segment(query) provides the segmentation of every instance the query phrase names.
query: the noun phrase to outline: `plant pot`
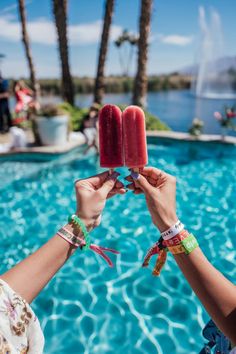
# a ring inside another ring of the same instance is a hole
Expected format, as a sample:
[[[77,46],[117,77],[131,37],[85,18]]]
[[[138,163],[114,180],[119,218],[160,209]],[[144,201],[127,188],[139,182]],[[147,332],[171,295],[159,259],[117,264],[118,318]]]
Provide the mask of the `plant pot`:
[[[37,130],[42,145],[47,146],[53,146],[66,144],[68,140],[68,135],[69,117],[66,115],[61,115],[59,116],[47,117],[39,116],[36,118]]]

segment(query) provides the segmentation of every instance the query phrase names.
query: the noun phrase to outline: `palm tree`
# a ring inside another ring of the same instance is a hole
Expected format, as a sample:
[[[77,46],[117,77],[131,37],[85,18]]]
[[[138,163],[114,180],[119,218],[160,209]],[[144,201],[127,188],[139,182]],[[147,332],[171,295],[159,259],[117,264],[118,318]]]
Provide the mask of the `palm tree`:
[[[68,102],[73,105],[74,103],[74,88],[72,79],[70,71],[69,60],[68,46],[67,33],[67,0],[53,0],[53,10],[58,37],[58,42],[60,57],[61,64],[62,86],[62,95],[64,99]]]
[[[39,94],[39,86],[36,79],[35,68],[33,62],[29,38],[26,25],[26,17],[25,4],[25,0],[18,0],[18,7],[21,24],[22,36],[22,40],[25,50],[25,52],[29,68],[30,75],[30,79],[33,91],[34,91],[35,99],[37,99]]]
[[[137,73],[135,79],[133,93],[133,104],[144,107],[146,103],[147,83],[147,75],[146,70],[148,55],[148,41],[150,30],[150,25],[152,5],[152,0],[141,0],[141,9],[139,25],[139,29],[138,52],[138,64]]]
[[[134,46],[136,46],[138,42],[138,37],[127,31],[129,30],[124,29],[122,34],[114,41],[114,43],[118,50],[120,64],[123,76],[128,77],[129,75],[129,70],[132,63],[132,61],[134,50]],[[122,53],[122,47],[126,47],[125,50],[124,49]]]
[[[114,6],[114,0],[106,0],[105,7],[105,13],[104,18],[102,35],[101,40],[99,54],[96,79],[94,90],[94,102],[99,103],[99,105],[102,101],[104,93],[104,74],[105,62],[107,53],[109,37],[111,22],[112,22],[112,18]]]

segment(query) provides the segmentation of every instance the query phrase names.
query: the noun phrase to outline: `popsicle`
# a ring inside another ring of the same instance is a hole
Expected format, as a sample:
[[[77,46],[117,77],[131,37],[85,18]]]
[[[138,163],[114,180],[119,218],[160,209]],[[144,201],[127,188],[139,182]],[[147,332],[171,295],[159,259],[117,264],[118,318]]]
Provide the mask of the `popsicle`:
[[[122,113],[118,106],[108,104],[103,106],[99,113],[99,136],[100,158],[100,166],[106,168],[113,169],[124,165],[123,154],[123,146],[122,123]]]
[[[129,106],[124,110],[122,118],[123,118],[123,136],[124,156],[125,164],[128,168],[132,168],[133,170],[138,171],[142,167],[146,165],[148,161],[147,148],[146,138],[145,117],[144,113],[140,107],[134,106]]]

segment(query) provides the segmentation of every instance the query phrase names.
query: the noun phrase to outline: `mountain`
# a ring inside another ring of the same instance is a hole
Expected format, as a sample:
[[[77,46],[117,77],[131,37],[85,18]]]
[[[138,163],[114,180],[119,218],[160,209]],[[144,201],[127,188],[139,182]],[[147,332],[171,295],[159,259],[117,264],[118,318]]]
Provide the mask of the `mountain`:
[[[225,56],[227,57],[222,57],[217,59],[217,60],[210,62],[207,63],[212,67],[213,64],[217,73],[220,73],[225,72],[231,69],[235,71],[236,71],[236,56]],[[197,74],[199,65],[191,65],[193,66],[188,66],[179,70],[178,71],[179,74],[186,75],[195,75]]]

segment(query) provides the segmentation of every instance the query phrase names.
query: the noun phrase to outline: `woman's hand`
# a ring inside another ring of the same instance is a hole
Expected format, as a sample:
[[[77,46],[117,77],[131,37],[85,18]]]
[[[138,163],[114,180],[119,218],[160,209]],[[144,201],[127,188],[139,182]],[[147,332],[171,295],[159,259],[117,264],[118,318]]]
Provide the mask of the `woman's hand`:
[[[157,226],[161,233],[171,227],[178,219],[176,215],[176,179],[172,176],[164,172],[153,167],[145,167],[139,174],[133,173],[125,179],[133,183],[126,187],[134,191],[134,194],[144,193],[146,198],[147,205],[151,215],[153,223]]]
[[[104,208],[107,199],[117,194],[122,194],[126,193],[126,191],[123,184],[116,180],[120,173],[114,172],[110,175],[108,171],[103,173],[96,175],[86,179],[82,179],[75,182],[76,195],[77,201],[77,209],[76,213],[83,221],[88,229],[89,230],[99,225],[101,221],[101,215]]]

